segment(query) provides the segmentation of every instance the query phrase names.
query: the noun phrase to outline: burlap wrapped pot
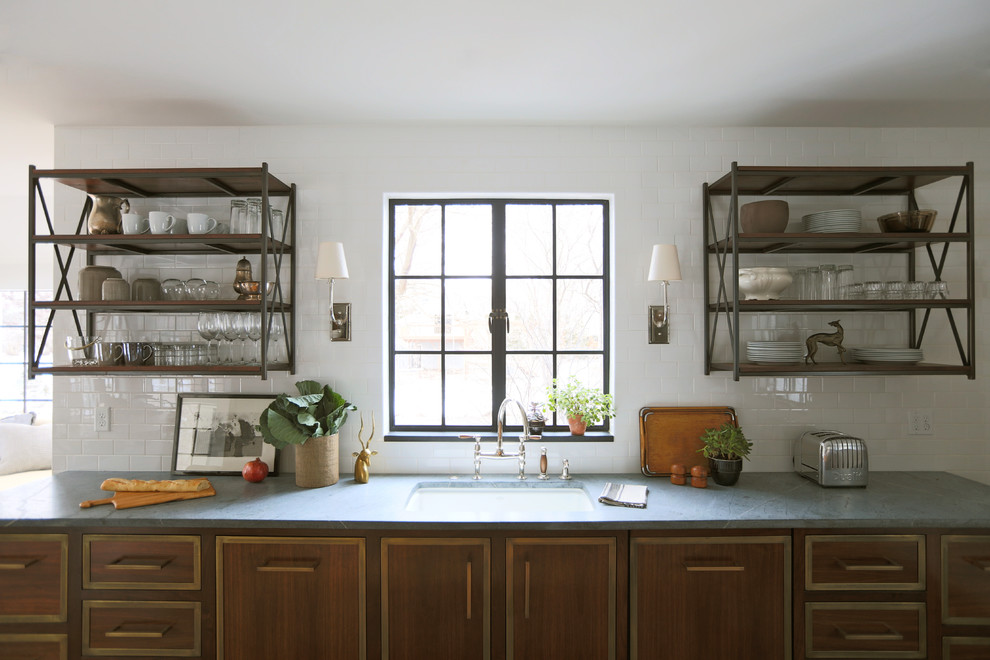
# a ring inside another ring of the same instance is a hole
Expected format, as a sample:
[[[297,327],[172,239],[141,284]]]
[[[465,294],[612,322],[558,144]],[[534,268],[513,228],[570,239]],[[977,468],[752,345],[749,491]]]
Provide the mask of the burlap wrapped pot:
[[[335,484],[339,479],[339,433],[329,436],[310,437],[304,444],[295,446],[295,464],[296,472],[295,482],[298,487],[313,488],[329,486]]]

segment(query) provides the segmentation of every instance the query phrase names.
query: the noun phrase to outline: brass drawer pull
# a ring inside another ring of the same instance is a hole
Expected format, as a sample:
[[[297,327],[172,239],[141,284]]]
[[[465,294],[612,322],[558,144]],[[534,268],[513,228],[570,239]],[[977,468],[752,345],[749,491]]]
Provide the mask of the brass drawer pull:
[[[979,569],[990,573],[990,558],[972,557],[974,558],[966,558],[966,561],[970,563]]]
[[[862,559],[851,559],[835,558],[836,563],[842,568],[847,571],[903,571],[905,567],[885,557]]]
[[[732,563],[726,563],[722,560],[684,560],[683,565],[688,572],[741,572],[745,571],[745,566]]]
[[[12,557],[0,557],[0,570],[24,570],[44,558],[41,557]]]
[[[836,629],[842,638],[849,641],[903,641],[904,636],[885,623],[880,623],[888,632],[864,633],[853,633],[845,631],[843,628],[836,626]]]
[[[466,564],[466,589],[467,593],[466,606],[466,619],[469,620],[472,618],[472,612],[471,608],[472,604],[472,562],[469,560]]]
[[[320,563],[318,559],[269,559],[263,565],[255,567],[257,572],[315,572]]]
[[[105,637],[120,638],[163,638],[168,631],[172,628],[172,624],[131,623],[122,623],[113,629],[105,633]],[[128,626],[132,626],[137,629],[132,630],[123,630]]]
[[[104,569],[115,570],[162,570],[176,558],[172,557],[129,557],[125,556],[117,559],[111,563],[104,565]]]

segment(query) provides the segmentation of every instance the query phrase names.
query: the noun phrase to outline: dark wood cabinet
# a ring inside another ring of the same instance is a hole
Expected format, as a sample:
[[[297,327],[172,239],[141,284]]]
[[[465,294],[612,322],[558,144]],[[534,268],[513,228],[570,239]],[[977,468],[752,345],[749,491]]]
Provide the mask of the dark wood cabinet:
[[[422,658],[456,658],[460,660],[488,660],[491,656],[491,628],[492,576],[491,543],[488,538],[389,538],[381,540],[382,630],[382,657],[389,660],[418,660]]]
[[[506,657],[510,660],[542,660],[584,658],[613,659],[617,658],[617,539],[613,537],[562,537],[558,538],[509,538],[506,542]]]
[[[0,658],[7,660],[67,660],[68,656],[67,645],[68,639],[66,634],[8,634],[0,633]]]
[[[318,538],[223,536],[217,538],[218,657],[230,660],[270,660],[274,658],[318,658],[322,660],[353,660],[366,658],[366,551],[364,538]]]
[[[961,624],[990,626],[990,535],[942,535],[941,540],[942,557],[941,562],[941,597],[942,621],[946,624]]]
[[[791,576],[790,536],[666,537],[634,536],[630,542],[630,659],[649,659],[708,660],[712,658],[757,658],[767,660],[790,658]]]
[[[942,654],[942,660],[987,660],[990,656],[990,637],[943,637]]]
[[[163,601],[120,601],[84,600],[82,606],[82,643],[83,655],[100,655],[196,657],[201,656],[202,636],[202,623],[201,604],[197,602]]]

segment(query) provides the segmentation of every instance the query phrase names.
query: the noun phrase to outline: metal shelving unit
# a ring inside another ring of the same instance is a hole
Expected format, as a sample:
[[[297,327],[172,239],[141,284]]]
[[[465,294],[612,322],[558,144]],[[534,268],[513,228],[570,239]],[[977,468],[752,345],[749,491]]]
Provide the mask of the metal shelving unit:
[[[39,374],[74,375],[259,375],[265,379],[270,371],[295,371],[294,321],[295,265],[292,244],[295,240],[296,187],[271,175],[265,162],[258,168],[135,169],[125,170],[40,170],[29,166],[29,203],[28,308],[31,327],[27,337],[30,355],[29,378]],[[77,333],[91,336],[95,314],[193,314],[209,311],[257,312],[261,315],[260,365],[133,366],[68,366],[40,367],[40,359],[58,313],[70,314]],[[258,281],[274,283],[270,294],[262,288],[260,300],[148,301],[76,301],[69,272],[78,251],[85,254],[85,265],[93,265],[99,257],[115,256],[192,255],[196,256],[229,255],[233,259],[245,255],[261,255]],[[57,233],[41,184],[48,179],[91,195],[110,195],[131,198],[225,198],[258,197],[262,199],[262,228],[258,234],[233,234],[89,235],[86,225],[93,201],[87,196],[73,234]],[[52,301],[36,299],[37,249],[52,249],[57,270]],[[268,363],[270,332],[277,319],[285,330],[286,361]],[[285,223],[281,236],[271,236],[271,197],[286,197]],[[38,311],[48,311],[40,341],[36,341]],[[38,231],[38,209],[44,218],[44,230]],[[288,284],[288,296],[282,293]]]
[[[735,381],[744,376],[794,377],[816,375],[964,375],[974,380],[975,325],[974,168],[972,161],[961,167],[773,167],[732,165],[731,170],[714,182],[703,184],[704,224],[705,375],[715,371],[731,371]],[[911,347],[920,348],[933,311],[945,312],[960,358],[959,364],[869,364],[765,365],[742,362],[740,358],[740,313],[876,312],[905,312]],[[904,254],[908,279],[914,278],[918,253],[926,254],[936,279],[941,279],[950,245],[963,244],[965,253],[966,297],[940,300],[792,300],[752,301],[740,300],[738,285],[739,254]],[[906,196],[908,209],[917,209],[916,189],[951,178],[960,178],[960,184],[947,233],[809,233],[747,234],[738,232],[739,200],[740,196]],[[732,362],[713,362],[720,322],[726,325],[732,356]],[[730,207],[723,223],[716,223],[712,197],[728,197]],[[712,278],[713,265],[719,275]],[[955,316],[965,316],[961,324]]]

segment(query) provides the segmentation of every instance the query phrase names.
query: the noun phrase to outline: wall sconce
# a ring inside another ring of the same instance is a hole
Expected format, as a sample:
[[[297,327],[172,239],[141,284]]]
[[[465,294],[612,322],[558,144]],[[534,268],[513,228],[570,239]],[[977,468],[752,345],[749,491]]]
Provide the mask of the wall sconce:
[[[667,289],[669,281],[681,281],[681,276],[678,255],[676,245],[668,244],[655,244],[653,248],[648,278],[649,282],[661,282],[661,287],[663,304],[659,306],[649,305],[649,344],[669,344],[669,309]]]
[[[315,274],[315,279],[329,279],[330,337],[331,341],[351,341],[350,303],[334,303],[334,297],[333,292],[335,279],[345,279],[349,277],[343,245],[339,242],[320,242]]]

